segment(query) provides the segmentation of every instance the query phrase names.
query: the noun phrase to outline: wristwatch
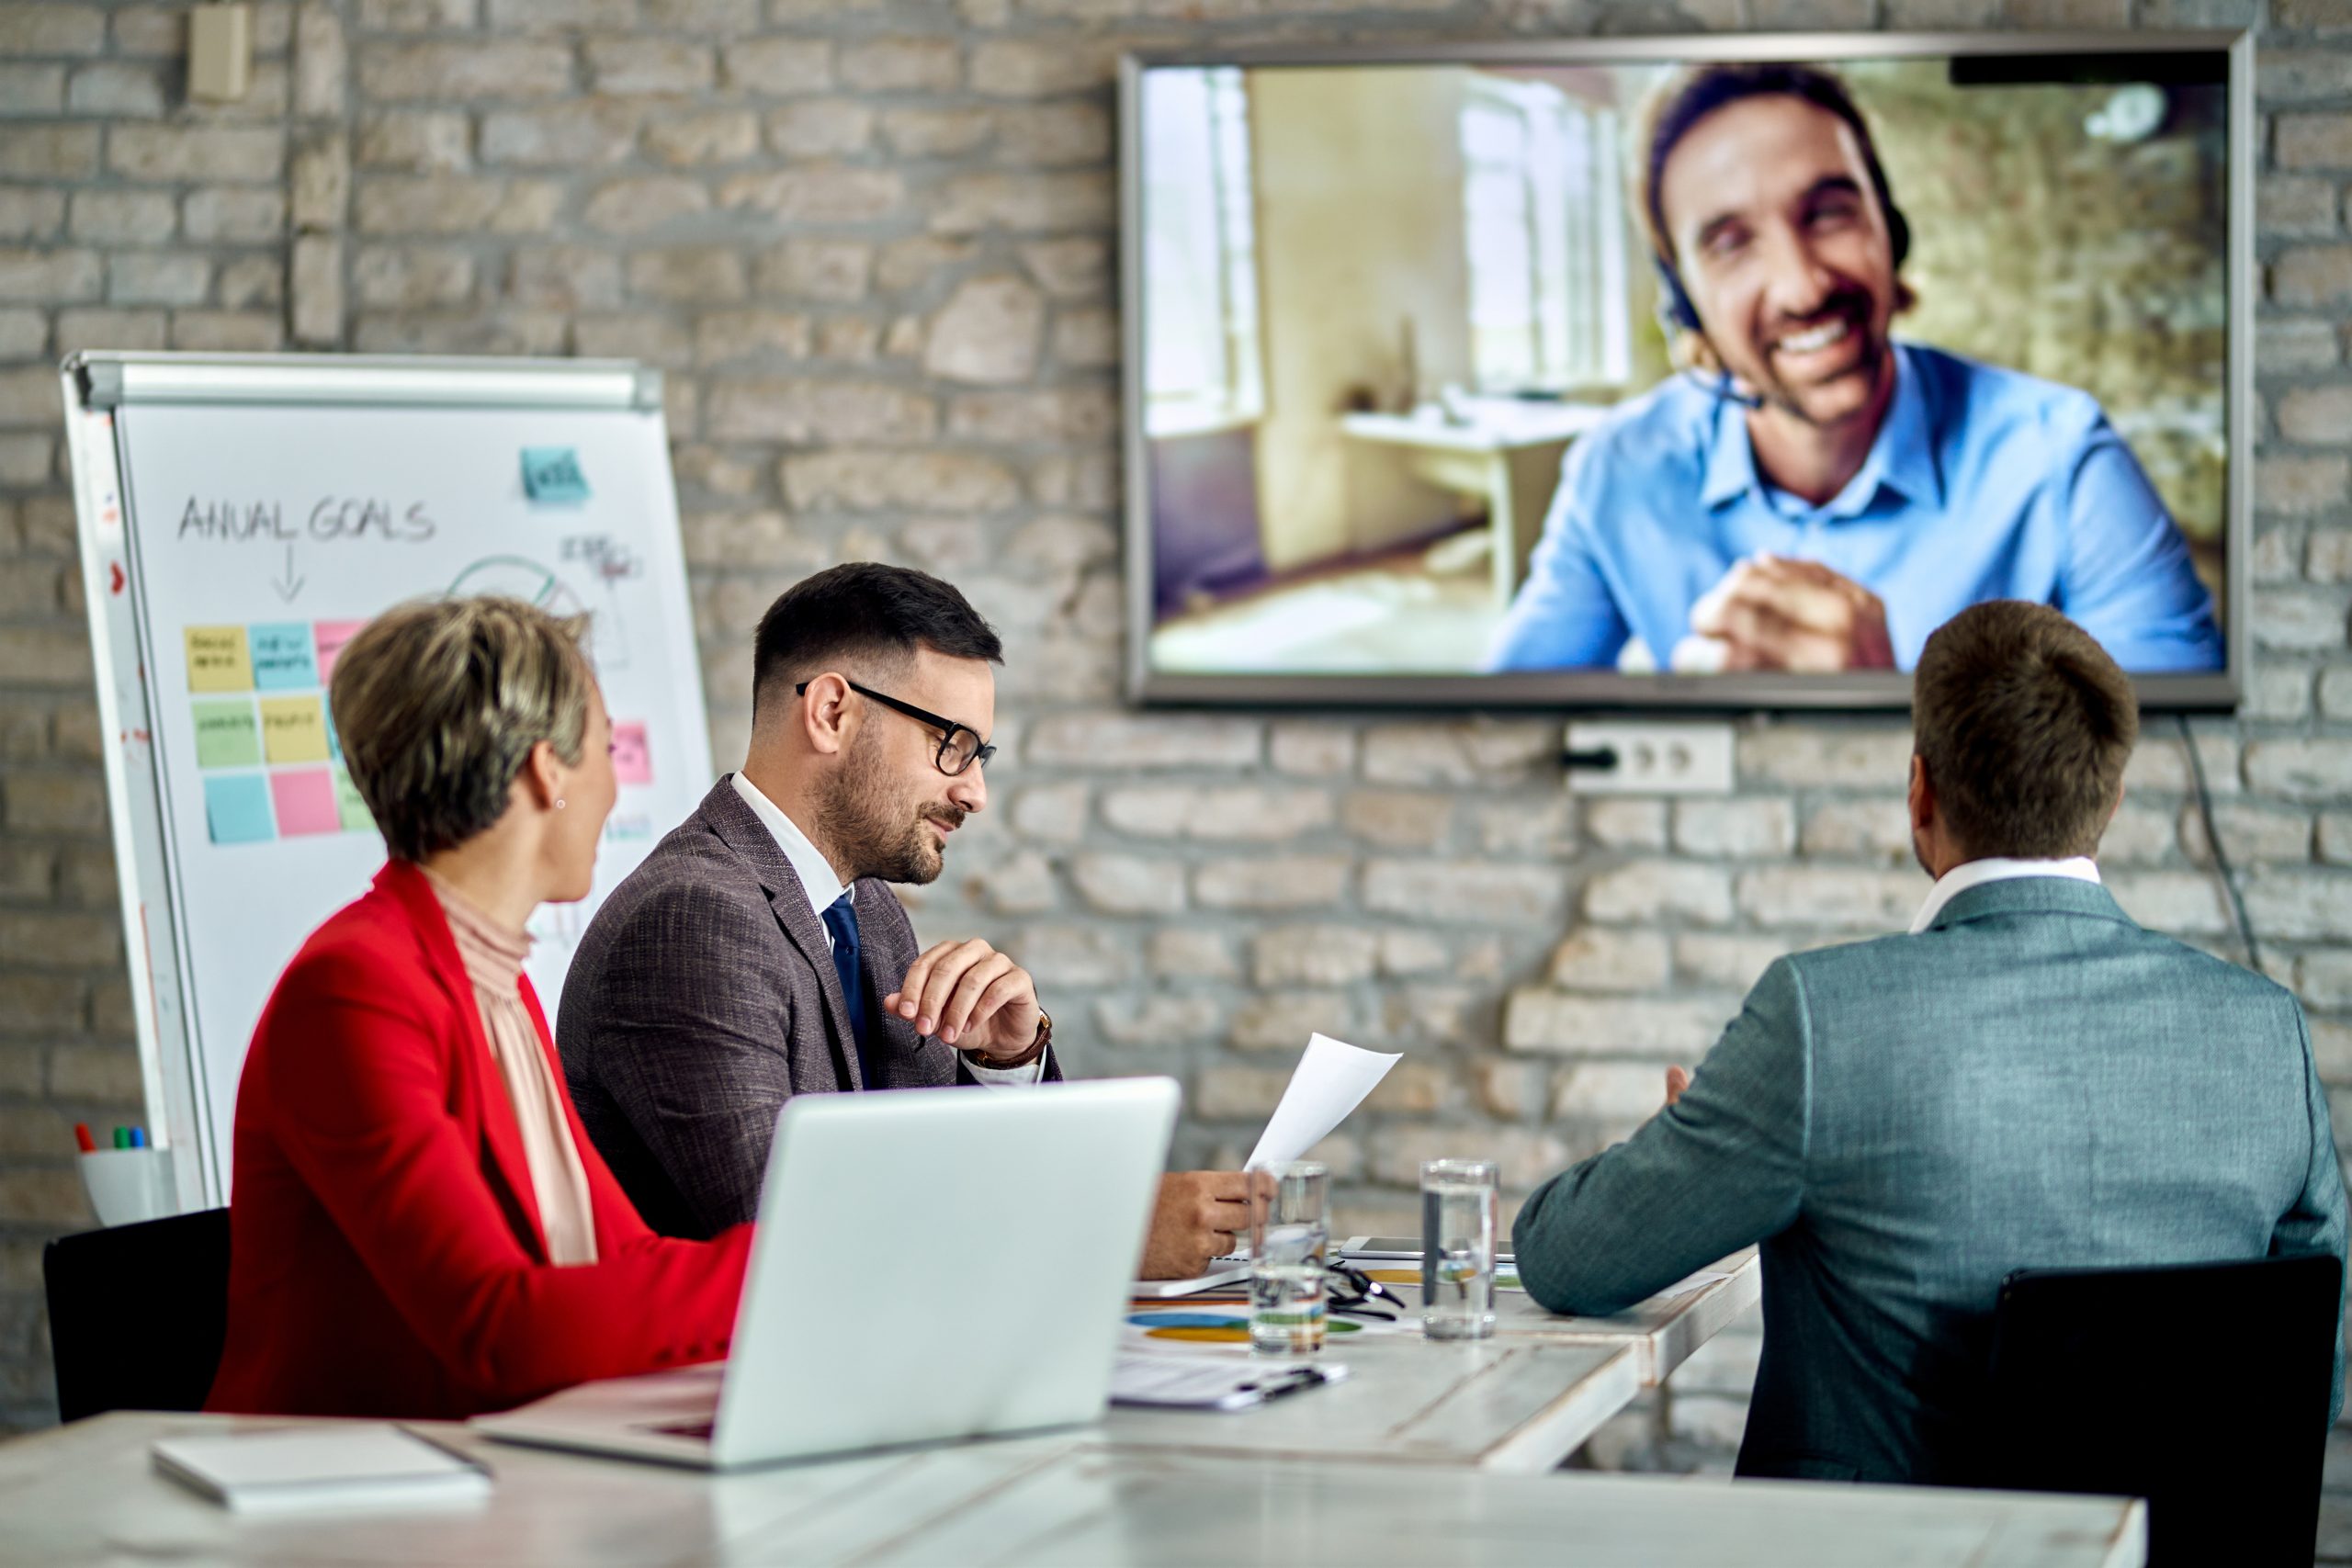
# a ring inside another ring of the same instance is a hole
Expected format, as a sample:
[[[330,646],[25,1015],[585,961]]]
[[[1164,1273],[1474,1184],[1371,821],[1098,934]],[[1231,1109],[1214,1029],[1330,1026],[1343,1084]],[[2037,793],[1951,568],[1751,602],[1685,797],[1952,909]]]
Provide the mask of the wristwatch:
[[[974,1065],[999,1071],[1015,1069],[1032,1065],[1043,1055],[1050,1043],[1052,1032],[1052,1020],[1041,1007],[1038,1028],[1031,1044],[1017,1057],[1002,1059],[974,1052],[972,1058]]]

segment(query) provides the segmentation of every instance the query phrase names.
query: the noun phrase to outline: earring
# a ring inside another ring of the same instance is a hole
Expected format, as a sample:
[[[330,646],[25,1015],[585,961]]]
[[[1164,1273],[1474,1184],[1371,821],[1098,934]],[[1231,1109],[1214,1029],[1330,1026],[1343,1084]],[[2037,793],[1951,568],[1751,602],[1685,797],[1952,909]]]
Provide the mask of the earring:
[[[564,809],[567,804],[564,798],[559,796],[554,803],[555,808],[559,810]]]

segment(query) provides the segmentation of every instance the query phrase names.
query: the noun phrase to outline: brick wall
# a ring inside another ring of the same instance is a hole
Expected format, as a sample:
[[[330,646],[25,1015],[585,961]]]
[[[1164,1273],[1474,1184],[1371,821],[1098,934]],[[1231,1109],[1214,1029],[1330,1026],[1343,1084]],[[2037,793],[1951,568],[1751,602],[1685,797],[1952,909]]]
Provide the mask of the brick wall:
[[[2352,1092],[2352,380],[2343,319],[2352,300],[2352,0],[1689,0],[1679,10],[1626,0],[263,0],[254,95],[232,110],[191,107],[181,91],[184,13],[175,6],[18,0],[0,20],[0,1422],[51,1418],[38,1245],[88,1220],[66,1154],[70,1122],[131,1119],[137,1079],[56,407],[55,355],[83,346],[637,355],[669,371],[677,473],[719,767],[741,758],[753,623],[775,592],[819,564],[870,556],[923,565],[960,582],[1008,635],[993,809],[920,904],[927,932],[986,931],[1032,964],[1083,1070],[1176,1072],[1191,1097],[1179,1157],[1230,1161],[1243,1153],[1310,1028],[1411,1055],[1328,1152],[1343,1176],[1342,1224],[1408,1224],[1415,1161],[1435,1153],[1496,1153],[1514,1190],[1628,1130],[1655,1106],[1662,1062],[1695,1059],[1773,953],[1900,926],[1926,886],[1909,863],[1898,795],[1908,743],[1899,721],[1744,723],[1736,798],[1578,803],[1563,795],[1548,720],[1134,715],[1115,701],[1119,636],[1112,62],[1123,48],[1207,41],[1448,39],[1734,28],[2265,26],[2255,677],[2243,719],[2198,725],[2201,754],[2274,970],[2311,1005],[2325,1071]],[[2119,896],[2148,923],[2225,948],[2226,910],[2202,850],[2180,743],[2160,726],[2137,760],[2108,857]],[[1722,1464],[1737,1432],[1756,1340],[1731,1335],[1593,1446],[1603,1463]]]

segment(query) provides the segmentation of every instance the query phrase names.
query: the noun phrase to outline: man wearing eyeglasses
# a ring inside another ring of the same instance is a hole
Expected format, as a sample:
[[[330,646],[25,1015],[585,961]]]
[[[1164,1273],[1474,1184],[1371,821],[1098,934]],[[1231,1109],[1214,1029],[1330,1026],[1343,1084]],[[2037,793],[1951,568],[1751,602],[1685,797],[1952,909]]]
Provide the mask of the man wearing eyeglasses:
[[[1019,1086],[1058,1077],[1050,1021],[1026,970],[980,938],[921,945],[889,883],[928,885],[942,873],[948,839],[986,806],[999,637],[955,588],[917,570],[853,562],[813,575],[782,595],[763,616],[755,639],[752,732],[747,760],[607,897],[587,930],[565,979],[556,1037],[584,1129],[649,1224],[665,1234],[702,1237],[754,1216],[779,1107],[793,1094],[970,1084]],[[1142,1270],[1152,1278],[1195,1275],[1248,1224],[1240,1175],[1195,1171],[1164,1178]]]

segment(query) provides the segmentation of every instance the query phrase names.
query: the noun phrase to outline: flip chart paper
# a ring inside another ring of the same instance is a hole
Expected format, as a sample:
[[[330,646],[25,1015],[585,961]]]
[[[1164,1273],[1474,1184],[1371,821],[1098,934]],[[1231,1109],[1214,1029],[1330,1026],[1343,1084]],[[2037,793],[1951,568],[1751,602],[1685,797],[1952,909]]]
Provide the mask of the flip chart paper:
[[[262,732],[266,760],[272,764],[328,761],[329,758],[321,697],[313,694],[297,697],[263,698],[260,702]]]
[[[307,623],[256,624],[248,628],[254,684],[262,691],[302,690],[318,687],[322,682],[318,672],[311,626]]]
[[[275,836],[268,787],[263,774],[241,774],[204,779],[208,828],[210,840],[214,844],[232,844],[271,840]]]
[[[280,832],[287,837],[340,832],[341,821],[334,785],[326,769],[321,769],[271,774],[269,784]]]
[[[183,628],[189,687],[195,693],[230,693],[254,690],[253,671],[248,653],[245,630],[242,626],[192,626]]]
[[[1250,1168],[1291,1162],[1302,1158],[1307,1150],[1333,1131],[1378,1084],[1402,1055],[1367,1052],[1317,1032],[1314,1034],[1246,1165]]]
[[[193,706],[198,767],[204,769],[258,766],[262,762],[260,738],[254,705],[251,699],[197,701]]]

